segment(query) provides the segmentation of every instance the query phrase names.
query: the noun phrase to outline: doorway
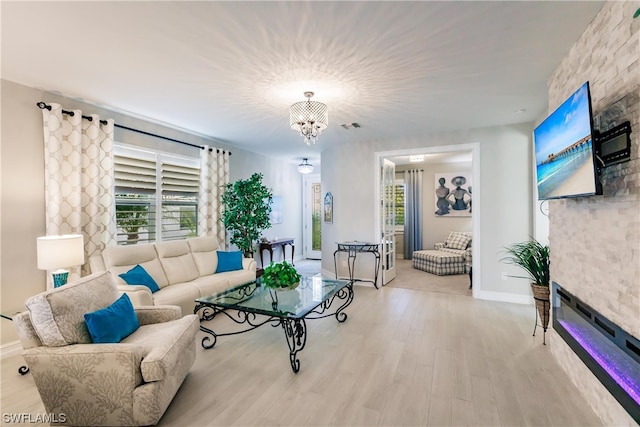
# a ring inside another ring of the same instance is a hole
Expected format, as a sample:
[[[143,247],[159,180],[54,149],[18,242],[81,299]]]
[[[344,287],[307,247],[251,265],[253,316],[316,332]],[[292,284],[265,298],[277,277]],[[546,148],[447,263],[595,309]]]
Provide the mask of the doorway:
[[[322,203],[321,180],[320,174],[309,174],[303,176],[303,254],[306,259],[310,259],[321,260],[321,248]]]
[[[479,250],[481,237],[480,232],[481,193],[480,180],[479,143],[457,145],[436,147],[428,147],[380,152],[375,153],[376,174],[375,179],[376,186],[374,199],[376,204],[376,217],[374,223],[375,228],[374,234],[381,237],[385,226],[383,213],[381,207],[384,202],[382,180],[384,175],[382,165],[384,159],[395,163],[398,170],[402,169],[403,162],[408,167],[427,170],[425,179],[429,184],[429,190],[435,191],[435,185],[432,190],[429,179],[433,179],[435,169],[422,166],[418,163],[412,164],[408,161],[410,156],[423,155],[426,161],[433,163],[460,162],[466,162],[465,170],[470,171],[471,181],[473,185],[473,215],[471,219],[470,230],[473,234],[472,246],[473,256],[473,293],[475,297],[482,290],[481,275],[481,262]],[[453,230],[443,230],[450,227],[443,222],[437,223],[438,218],[434,216],[435,209],[431,209],[435,204],[435,195],[431,194],[424,198],[424,221],[430,221],[448,235],[448,231],[459,231],[452,225]],[[427,245],[421,249],[432,249],[435,242],[431,242],[430,237],[425,236],[422,243]],[[447,172],[447,168],[439,167],[435,172]],[[446,234],[439,238],[444,241]]]

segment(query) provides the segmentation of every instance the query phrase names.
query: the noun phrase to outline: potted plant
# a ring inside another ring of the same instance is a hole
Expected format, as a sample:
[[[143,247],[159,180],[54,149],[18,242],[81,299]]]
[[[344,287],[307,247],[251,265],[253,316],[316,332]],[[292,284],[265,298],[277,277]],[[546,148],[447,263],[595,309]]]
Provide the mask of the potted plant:
[[[293,265],[285,261],[278,263],[271,262],[265,269],[262,278],[265,287],[275,289],[293,289],[298,286],[301,276],[295,269]]]
[[[254,245],[260,237],[262,231],[271,227],[269,216],[273,197],[271,192],[262,182],[263,175],[255,172],[250,178],[225,185],[225,189],[221,199],[223,210],[221,220],[225,227],[231,234],[230,243],[236,245],[243,253],[245,257],[253,257]]]
[[[549,246],[543,245],[534,239],[520,243],[513,244],[505,248],[507,255],[500,260],[505,263],[516,265],[526,271],[527,277],[515,276],[532,280],[531,286],[538,312],[542,320],[543,327],[546,331],[549,322],[550,270],[550,253]]]

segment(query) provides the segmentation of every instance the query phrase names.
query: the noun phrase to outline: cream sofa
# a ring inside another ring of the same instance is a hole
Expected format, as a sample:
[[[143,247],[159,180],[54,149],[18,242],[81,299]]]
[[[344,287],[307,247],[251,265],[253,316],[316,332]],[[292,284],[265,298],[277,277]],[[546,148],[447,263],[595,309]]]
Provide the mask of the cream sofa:
[[[180,309],[174,306],[135,307],[139,328],[118,343],[94,344],[83,315],[108,306],[118,299],[118,291],[111,273],[103,272],[83,277],[79,281],[30,297],[25,304],[29,310],[16,315],[13,319],[24,350],[23,357],[27,362],[47,413],[54,416],[61,424],[79,426],[132,426],[157,424],[171,402],[194,362],[196,353],[195,337],[199,327],[198,316],[191,314],[182,316]]]
[[[253,259],[243,258],[243,270],[215,273],[218,265],[218,245],[216,237],[196,237],[184,240],[135,245],[113,246],[108,247],[99,255],[90,258],[90,267],[92,272],[107,271],[111,272],[121,293],[127,293],[135,307],[155,305],[178,305],[184,314],[193,313],[196,298],[207,296],[233,286],[255,280],[256,276],[256,263]],[[128,271],[137,265],[141,265],[157,283],[160,289],[153,294],[145,285],[128,285],[119,275]]]

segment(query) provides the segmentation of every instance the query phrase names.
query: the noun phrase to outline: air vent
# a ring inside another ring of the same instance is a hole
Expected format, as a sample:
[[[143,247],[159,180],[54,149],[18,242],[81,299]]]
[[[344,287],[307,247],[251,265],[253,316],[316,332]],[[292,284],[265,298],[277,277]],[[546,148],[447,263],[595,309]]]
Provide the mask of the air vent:
[[[360,128],[361,126],[361,125],[355,122],[351,122],[353,123],[345,123],[340,125],[345,129],[349,129]]]

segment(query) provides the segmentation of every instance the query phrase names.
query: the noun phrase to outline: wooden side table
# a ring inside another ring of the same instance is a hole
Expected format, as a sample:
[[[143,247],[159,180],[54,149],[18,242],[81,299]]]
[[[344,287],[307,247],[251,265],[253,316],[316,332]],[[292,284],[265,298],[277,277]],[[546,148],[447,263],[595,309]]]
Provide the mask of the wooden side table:
[[[266,250],[270,253],[270,258],[269,262],[273,261],[273,249],[278,247],[282,247],[283,255],[283,259],[286,259],[285,250],[286,245],[291,245],[291,264],[294,265],[294,238],[279,238],[281,239],[274,240],[267,242],[260,242],[259,246],[261,265],[264,268],[263,251]]]

